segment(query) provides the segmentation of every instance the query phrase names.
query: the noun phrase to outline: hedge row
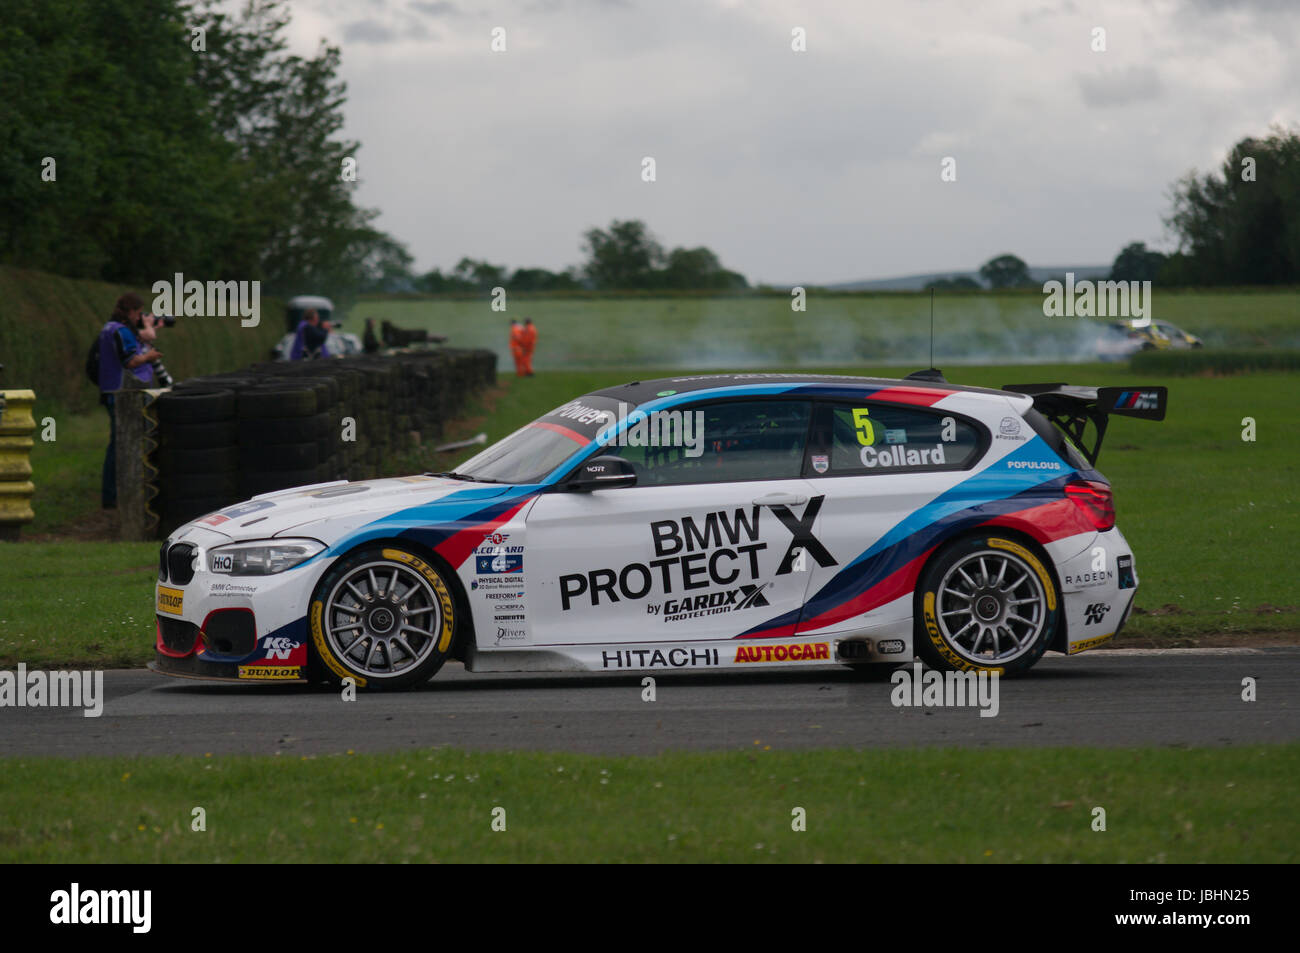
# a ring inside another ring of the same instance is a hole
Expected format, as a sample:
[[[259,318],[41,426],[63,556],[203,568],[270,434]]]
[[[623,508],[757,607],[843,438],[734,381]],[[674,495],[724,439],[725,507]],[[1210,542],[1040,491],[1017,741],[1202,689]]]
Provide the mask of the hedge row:
[[[1242,349],[1238,350],[1189,349],[1185,350],[1155,350],[1138,352],[1131,357],[1131,370],[1158,375],[1182,376],[1239,374],[1260,371],[1300,371],[1300,349]]]

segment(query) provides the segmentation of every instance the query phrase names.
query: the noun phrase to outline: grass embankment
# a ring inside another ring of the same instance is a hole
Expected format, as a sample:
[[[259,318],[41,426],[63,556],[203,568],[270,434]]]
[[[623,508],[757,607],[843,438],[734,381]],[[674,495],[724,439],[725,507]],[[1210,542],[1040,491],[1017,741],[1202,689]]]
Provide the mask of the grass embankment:
[[[0,388],[35,390],[37,418],[88,412],[96,407],[99,393],[84,375],[85,358],[91,343],[108,318],[116,300],[123,292],[134,291],[144,299],[146,310],[151,310],[153,295],[149,287],[130,287],[64,277],[0,264],[0,364],[4,364]],[[177,379],[228,370],[266,359],[271,349],[284,333],[283,302],[265,297],[261,300],[260,324],[245,329],[238,317],[179,317],[175,327],[159,331],[157,346],[169,371]]]
[[[1293,781],[1300,769],[1300,744],[1219,749],[806,751],[766,751],[757,740],[750,751],[704,754],[679,753],[637,758],[520,752],[472,753],[443,749],[366,756],[11,759],[0,762],[7,783],[0,790],[0,862],[122,862],[581,862],[1294,863],[1300,856],[1300,821],[1292,807]],[[1093,830],[1097,807],[1105,810],[1105,831]],[[194,831],[195,808],[202,808],[206,830]],[[797,807],[803,809],[805,830],[793,830]]]

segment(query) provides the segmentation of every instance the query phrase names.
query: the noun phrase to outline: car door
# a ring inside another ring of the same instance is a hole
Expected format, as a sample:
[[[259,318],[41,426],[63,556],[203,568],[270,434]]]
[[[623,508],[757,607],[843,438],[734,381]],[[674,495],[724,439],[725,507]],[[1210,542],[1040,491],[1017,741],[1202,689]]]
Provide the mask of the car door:
[[[799,613],[809,577],[796,566],[801,540],[816,521],[820,502],[802,472],[811,407],[810,401],[754,398],[694,403],[680,409],[696,417],[696,446],[662,441],[657,445],[634,445],[631,433],[592,455],[613,454],[630,461],[639,479],[635,486],[580,492],[557,490],[542,495],[528,512],[526,522],[530,561],[544,568],[528,597],[533,645],[690,641],[731,638],[773,617]]]
[[[810,589],[799,625],[799,633],[848,632],[907,618],[911,612],[911,590],[902,569],[929,549],[927,531],[942,514],[930,514],[926,506],[963,483],[991,440],[984,429],[963,416],[925,408],[864,401],[819,401],[815,413],[806,474],[816,494],[824,498],[819,539],[835,560],[833,564],[810,563]],[[1024,442],[1020,417],[1006,417],[1002,439]]]

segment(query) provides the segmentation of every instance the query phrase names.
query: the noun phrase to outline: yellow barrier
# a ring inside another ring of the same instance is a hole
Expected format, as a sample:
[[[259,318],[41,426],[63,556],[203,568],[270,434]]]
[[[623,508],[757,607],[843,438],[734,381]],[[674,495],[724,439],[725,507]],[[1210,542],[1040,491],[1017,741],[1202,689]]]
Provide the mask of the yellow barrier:
[[[36,426],[32,413],[36,395],[30,390],[0,391],[0,539],[16,539],[21,525],[34,519],[31,502],[34,491],[30,453],[34,444],[33,436]]]

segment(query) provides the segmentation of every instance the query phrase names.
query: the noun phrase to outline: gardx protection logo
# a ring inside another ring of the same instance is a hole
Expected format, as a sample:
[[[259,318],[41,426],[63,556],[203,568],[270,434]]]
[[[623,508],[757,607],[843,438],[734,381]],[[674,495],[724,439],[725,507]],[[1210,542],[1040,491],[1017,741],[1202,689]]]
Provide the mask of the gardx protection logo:
[[[668,600],[662,603],[647,605],[647,612],[652,615],[662,615],[665,622],[677,621],[745,609],[765,607],[771,605],[763,595],[763,590],[769,587],[769,583],[760,585],[744,584],[732,589]]]

